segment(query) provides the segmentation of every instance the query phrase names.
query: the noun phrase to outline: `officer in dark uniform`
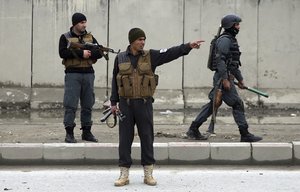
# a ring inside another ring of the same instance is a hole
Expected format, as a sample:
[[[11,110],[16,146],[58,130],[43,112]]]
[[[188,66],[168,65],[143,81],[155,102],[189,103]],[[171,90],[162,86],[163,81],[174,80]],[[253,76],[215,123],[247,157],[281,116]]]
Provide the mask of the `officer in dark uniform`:
[[[245,118],[243,101],[241,99],[238,94],[234,84],[234,79],[238,80],[238,87],[242,89],[244,88],[244,84],[243,77],[239,69],[240,64],[241,66],[240,57],[241,53],[240,52],[238,43],[236,37],[239,31],[240,27],[239,23],[242,21],[239,16],[230,14],[223,17],[221,21],[221,25],[225,30],[217,40],[216,45],[216,50],[217,68],[213,78],[214,87],[211,91],[209,95],[210,102],[203,106],[199,114],[196,118],[191,124],[188,131],[186,133],[189,139],[195,139],[197,140],[208,139],[199,133],[199,128],[207,119],[213,112],[213,101],[215,89],[221,88],[222,94],[222,99],[228,106],[232,107],[232,111],[233,115],[235,121],[238,126],[241,137],[240,142],[255,142],[263,139],[248,132],[248,124]]]
[[[87,18],[81,13],[75,13],[72,17],[72,26],[69,32],[61,35],[59,42],[59,54],[62,59],[65,66],[65,74],[64,99],[63,104],[65,109],[64,120],[64,124],[66,132],[65,142],[70,143],[76,143],[77,141],[74,137],[75,117],[78,104],[80,99],[81,111],[80,115],[82,134],[82,140],[96,142],[98,141],[91,132],[92,120],[91,121],[92,112],[92,108],[95,102],[94,89],[94,81],[95,77],[92,65],[102,56],[99,50],[84,50],[77,48],[72,48],[68,47],[70,42],[79,43],[97,43],[97,40],[93,37],[91,33],[87,33],[86,28]]]
[[[112,81],[112,90],[110,99],[112,107],[111,109],[114,114],[118,109],[127,117],[119,122],[119,157],[120,175],[119,179],[115,181],[115,186],[122,186],[129,183],[128,174],[129,176],[129,169],[132,164],[131,153],[131,148],[134,137],[134,126],[136,125],[141,144],[141,163],[144,168],[144,183],[150,185],[156,185],[156,180],[152,177],[153,165],[155,163],[153,147],[154,136],[153,123],[153,95],[158,82],[158,76],[154,74],[156,67],[169,62],[189,53],[194,48],[199,48],[202,41],[195,41],[190,43],[184,44],[167,49],[155,50],[152,49],[148,50],[143,49],[145,44],[146,36],[143,30],[138,28],[134,28],[129,31],[128,37],[130,45],[128,46],[126,51],[118,54],[115,60]],[[117,102],[120,105],[117,107]]]

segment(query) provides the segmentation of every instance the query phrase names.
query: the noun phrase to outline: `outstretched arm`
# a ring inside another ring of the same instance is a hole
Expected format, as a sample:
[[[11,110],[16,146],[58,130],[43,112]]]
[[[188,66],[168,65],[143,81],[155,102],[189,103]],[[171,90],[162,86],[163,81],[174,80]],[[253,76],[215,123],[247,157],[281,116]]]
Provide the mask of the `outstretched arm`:
[[[156,67],[174,60],[182,56],[189,54],[189,52],[193,49],[199,49],[203,40],[197,40],[195,41],[177,46],[172,47],[168,49],[154,50],[150,50],[152,65],[153,69],[157,68]]]

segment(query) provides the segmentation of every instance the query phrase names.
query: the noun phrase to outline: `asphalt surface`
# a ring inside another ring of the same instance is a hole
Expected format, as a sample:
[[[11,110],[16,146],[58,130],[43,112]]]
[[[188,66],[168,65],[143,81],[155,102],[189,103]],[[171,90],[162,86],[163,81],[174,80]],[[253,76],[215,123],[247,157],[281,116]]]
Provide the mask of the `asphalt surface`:
[[[213,191],[224,192],[284,192],[299,192],[300,167],[275,166],[277,167],[268,166],[266,167],[244,166],[167,166],[155,167],[154,176],[158,182],[157,186],[148,186],[143,183],[143,172],[141,167],[132,167],[130,171],[130,184],[122,187],[115,187],[113,183],[119,176],[119,169],[115,167],[105,166],[66,166],[62,167],[54,166],[46,167],[0,167],[0,191],[25,192],[51,192],[55,191],[64,192],[81,192],[85,191],[92,192],[107,191],[111,192],[116,191],[141,191],[145,192],[149,191],[178,192],[209,192]]]

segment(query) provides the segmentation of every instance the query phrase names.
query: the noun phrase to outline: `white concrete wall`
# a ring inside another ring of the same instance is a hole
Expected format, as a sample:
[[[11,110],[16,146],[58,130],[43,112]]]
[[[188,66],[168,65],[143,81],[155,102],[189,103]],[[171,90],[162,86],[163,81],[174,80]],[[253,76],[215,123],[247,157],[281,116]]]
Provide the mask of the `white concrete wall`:
[[[71,17],[74,12],[83,12],[88,18],[88,31],[91,31],[101,44],[124,51],[128,44],[128,32],[131,27],[139,27],[145,30],[147,38],[145,49],[155,49],[166,48],[200,38],[206,40],[200,50],[194,50],[187,56],[156,69],[160,77],[159,89],[173,89],[210,87],[213,73],[206,68],[210,40],[217,31],[222,16],[228,13],[237,13],[242,17],[241,30],[238,36],[242,52],[242,71],[248,86],[256,86],[260,88],[281,89],[300,89],[298,78],[300,71],[300,37],[298,33],[300,27],[298,19],[300,15],[300,1],[296,0],[191,0],[90,0],[0,0],[0,59],[0,85],[11,86],[31,87],[64,86],[64,69],[58,54],[58,42],[60,35],[66,32],[71,25]],[[110,54],[110,59],[108,63],[103,59],[99,60],[95,65],[96,77],[95,86],[106,88],[107,82],[110,87],[113,62],[116,55]]]
[[[92,32],[95,37],[100,44],[107,46],[107,33],[108,5],[107,1],[91,0],[87,1],[77,0],[33,0],[33,43],[33,59],[32,63],[33,73],[33,86],[62,86],[64,83],[64,67],[61,63],[61,60],[58,54],[58,45],[60,36],[64,33],[67,32],[72,24],[71,19],[73,13],[77,12],[81,12],[86,15],[88,22],[88,26],[87,30]],[[94,66],[96,73],[95,86],[100,87],[106,87],[106,71],[107,63],[105,59],[100,59]]]
[[[149,1],[143,0],[111,0],[111,6],[109,24],[110,22],[110,30],[109,39],[112,47],[119,47],[122,51],[126,50],[129,43],[128,40],[128,32],[131,28],[138,27],[144,30],[146,34],[146,42],[145,49],[157,49],[166,48],[183,43],[183,0],[153,0]],[[179,59],[157,68],[156,73],[160,76],[159,81],[159,88],[164,89],[182,89],[182,58]],[[114,60],[112,59],[109,66],[109,71],[112,72],[113,62]],[[111,80],[112,73],[109,74]]]
[[[256,67],[257,49],[257,1],[243,0],[212,0],[186,0],[185,8],[185,24],[184,31],[186,41],[196,37],[200,37],[206,41],[201,48],[201,50],[193,53],[189,56],[185,58],[184,77],[184,87],[192,88],[197,87],[206,87],[212,85],[212,80],[213,72],[207,69],[207,63],[211,39],[216,35],[222,17],[229,13],[234,13],[239,15],[244,20],[241,24],[241,30],[238,39],[240,43],[242,54],[242,59],[243,67],[241,68],[245,79],[249,85],[257,85],[257,65]]]
[[[298,78],[300,74],[300,38],[299,34],[300,28],[300,23],[298,18],[300,18],[300,0],[294,0],[283,1],[277,0],[263,0],[259,6],[258,29],[258,73],[257,71],[259,85],[260,87],[271,88],[300,88],[299,80]]]
[[[0,66],[0,84],[4,84],[10,86],[20,86],[31,87],[31,58],[32,50],[31,46],[32,40],[32,0],[0,0],[0,24],[1,28],[0,33],[0,59],[1,57]]]

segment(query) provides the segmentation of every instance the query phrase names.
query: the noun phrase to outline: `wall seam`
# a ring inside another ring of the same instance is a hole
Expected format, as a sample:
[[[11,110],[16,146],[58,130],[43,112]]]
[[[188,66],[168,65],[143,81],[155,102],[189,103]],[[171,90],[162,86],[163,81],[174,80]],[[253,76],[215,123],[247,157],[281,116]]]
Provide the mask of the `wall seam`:
[[[257,9],[257,37],[256,41],[257,39],[256,45],[257,43],[257,47],[256,52],[257,50],[256,57],[256,71],[257,75],[256,80],[256,86],[259,87],[259,63],[258,65],[259,61],[259,12],[260,0],[258,0]],[[260,97],[259,98],[260,100]]]
[[[256,28],[257,32],[256,45],[257,45],[256,54],[256,75],[257,73],[256,80],[256,86],[259,88],[260,87],[259,82],[259,12],[260,0],[258,0],[257,5],[257,30]],[[263,103],[262,103],[263,101],[261,100],[261,96],[257,95],[258,99],[258,107],[263,107]]]
[[[110,21],[109,23],[110,17],[110,0],[108,0],[107,11],[107,47],[110,47],[109,42],[110,26]],[[106,97],[108,101],[109,98],[108,88],[109,84],[109,60],[107,60],[106,63]]]
[[[30,88],[33,88],[33,33],[34,31],[33,26],[34,18],[33,20],[34,16],[34,8],[33,1],[35,0],[31,0],[31,51],[30,62],[31,66],[30,73],[31,71],[30,80]]]
[[[30,69],[30,92],[28,104],[30,110],[32,108],[31,104],[33,95],[33,50],[34,52],[33,47],[34,49],[33,44],[33,40],[34,34],[33,35],[34,30],[33,27],[34,18],[33,20],[34,16],[34,0],[31,0],[31,45],[30,62],[30,66],[31,64]]]
[[[183,107],[185,110],[186,106],[186,100],[185,95],[184,84],[184,80],[185,76],[184,73],[185,69],[184,71],[185,63],[185,57],[182,57],[182,88],[181,86],[183,101]],[[183,9],[183,24],[182,35],[183,43],[185,43],[185,30],[184,32],[185,28],[185,12],[186,14],[185,7],[185,0],[182,1]]]

